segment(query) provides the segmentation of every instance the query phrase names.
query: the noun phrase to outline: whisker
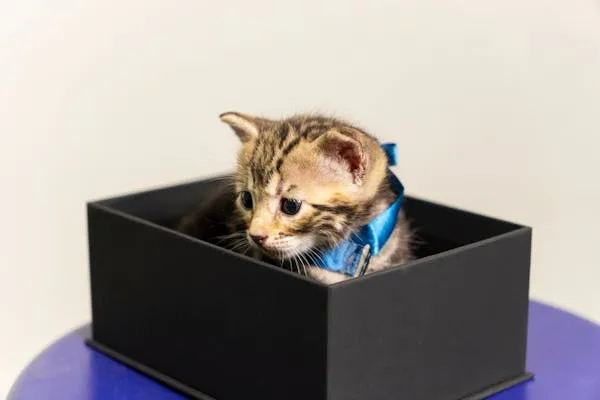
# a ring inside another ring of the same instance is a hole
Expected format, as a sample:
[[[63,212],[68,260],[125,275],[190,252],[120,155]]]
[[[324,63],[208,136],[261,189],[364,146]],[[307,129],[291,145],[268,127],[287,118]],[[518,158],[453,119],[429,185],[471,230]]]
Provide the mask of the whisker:
[[[319,250],[315,249],[309,249],[308,252],[309,255],[312,259],[313,263],[318,264],[318,262],[315,262],[315,256],[321,264],[325,264],[325,263],[322,257],[322,253]]]
[[[304,268],[304,263],[301,252],[300,254],[297,255],[298,259],[300,263],[300,266],[302,269],[299,268],[298,273],[303,276],[302,271]]]
[[[220,242],[223,242],[232,239],[237,238],[241,238],[245,236],[245,231],[241,231],[237,232],[234,232],[234,233],[216,236],[215,239]]]
[[[248,241],[243,238],[240,239],[232,243],[228,248],[233,251],[238,251],[238,253],[240,249],[244,249],[245,253],[248,249],[250,245]]]
[[[299,273],[299,269],[298,260],[296,256],[295,255],[293,259],[292,259],[294,262],[296,270],[295,272]]]
[[[303,260],[304,260],[303,264],[303,268],[304,276],[308,276],[308,269],[310,262],[307,260],[305,255],[302,255]]]

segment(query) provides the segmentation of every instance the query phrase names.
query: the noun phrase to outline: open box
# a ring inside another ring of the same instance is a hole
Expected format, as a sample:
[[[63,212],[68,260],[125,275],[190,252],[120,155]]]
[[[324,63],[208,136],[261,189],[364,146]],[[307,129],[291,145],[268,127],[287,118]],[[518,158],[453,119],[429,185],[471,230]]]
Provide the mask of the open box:
[[[439,400],[480,399],[530,378],[525,368],[531,239],[530,228],[408,197],[404,207],[423,244],[417,251],[418,258],[409,264],[329,286],[176,232],[172,227],[180,217],[192,210],[220,181],[206,180],[89,203],[88,216],[93,320],[91,346],[197,399],[238,400]]]

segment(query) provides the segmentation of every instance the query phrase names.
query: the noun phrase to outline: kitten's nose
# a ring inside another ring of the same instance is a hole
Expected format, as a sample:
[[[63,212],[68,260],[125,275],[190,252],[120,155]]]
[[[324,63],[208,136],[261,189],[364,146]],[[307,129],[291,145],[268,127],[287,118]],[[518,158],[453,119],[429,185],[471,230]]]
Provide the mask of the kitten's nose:
[[[264,234],[252,234],[250,235],[252,239],[252,240],[256,242],[257,244],[261,244],[262,245],[268,237],[268,235]]]

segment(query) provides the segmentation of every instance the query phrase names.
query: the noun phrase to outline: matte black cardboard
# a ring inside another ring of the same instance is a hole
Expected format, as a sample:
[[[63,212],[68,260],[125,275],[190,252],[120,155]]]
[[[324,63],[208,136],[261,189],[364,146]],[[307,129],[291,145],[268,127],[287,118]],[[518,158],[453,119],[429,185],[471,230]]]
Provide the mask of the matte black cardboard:
[[[328,286],[179,233],[170,228],[179,217],[192,210],[217,185],[217,181],[207,180],[90,203],[88,214],[93,321],[92,346],[195,398],[225,400],[438,400],[479,399],[529,378],[525,365],[531,237],[529,228],[409,197],[404,206],[417,231],[422,243],[417,259],[405,266]]]

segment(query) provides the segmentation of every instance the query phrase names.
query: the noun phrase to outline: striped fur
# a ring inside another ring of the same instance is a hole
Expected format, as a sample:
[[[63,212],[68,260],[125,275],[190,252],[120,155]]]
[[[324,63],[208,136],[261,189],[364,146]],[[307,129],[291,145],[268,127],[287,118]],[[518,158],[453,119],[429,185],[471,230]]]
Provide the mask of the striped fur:
[[[234,178],[232,197],[235,207],[230,219],[231,231],[225,237],[234,239],[229,243],[245,251],[326,283],[339,282],[347,277],[312,266],[322,252],[346,239],[393,202],[395,197],[388,184],[387,159],[377,140],[363,130],[341,120],[318,115],[299,115],[281,120],[271,120],[230,112],[221,115],[221,119],[231,126],[242,142]],[[410,259],[410,230],[402,213],[391,238],[381,252],[371,260],[367,273],[404,263]],[[282,199],[292,199],[303,202],[297,215],[288,215],[282,211]],[[253,208],[246,209],[239,194],[248,191],[253,198]],[[264,237],[260,246],[252,237]]]

